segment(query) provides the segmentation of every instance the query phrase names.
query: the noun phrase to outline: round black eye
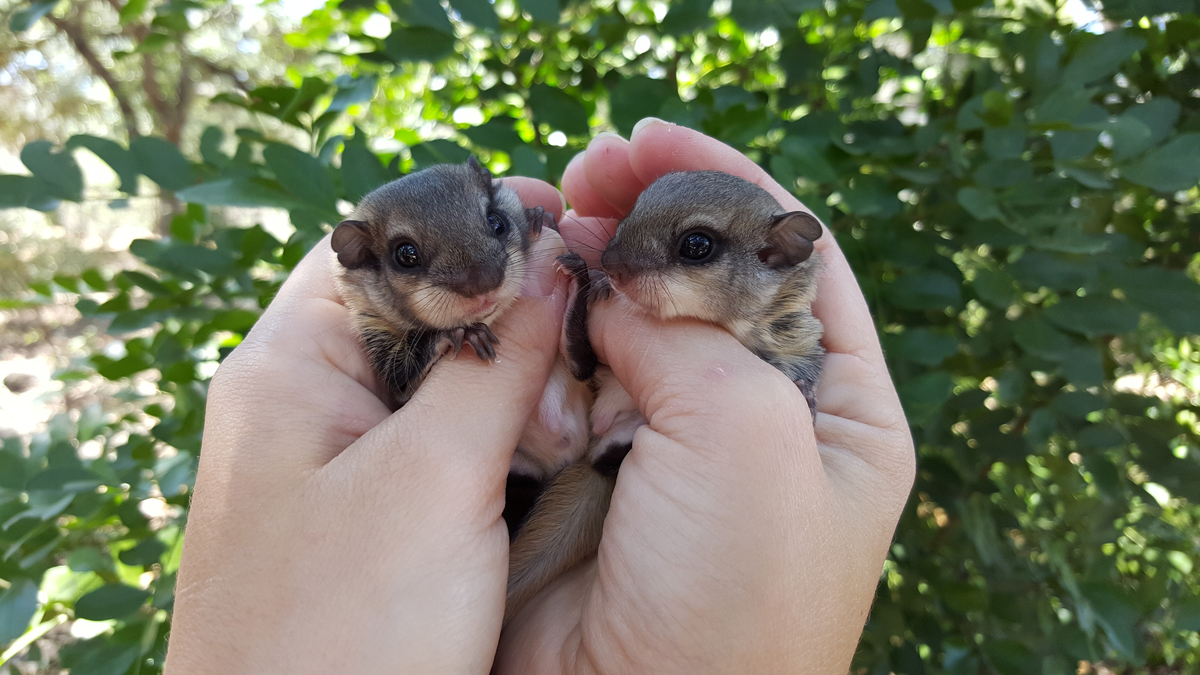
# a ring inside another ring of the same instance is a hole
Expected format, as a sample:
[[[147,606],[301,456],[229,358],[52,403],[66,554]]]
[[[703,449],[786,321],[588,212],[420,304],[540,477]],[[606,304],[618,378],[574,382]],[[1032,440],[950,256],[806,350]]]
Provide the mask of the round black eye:
[[[680,241],[679,255],[683,259],[694,262],[701,262],[708,259],[712,254],[714,250],[714,242],[710,236],[702,232],[692,232],[684,235]]]
[[[502,236],[507,232],[508,226],[506,219],[501,215],[497,213],[489,213],[487,219],[488,224],[490,225],[497,236]]]
[[[416,267],[420,262],[420,258],[418,250],[414,244],[405,242],[398,245],[395,250],[394,255],[397,264],[402,267],[409,268]]]

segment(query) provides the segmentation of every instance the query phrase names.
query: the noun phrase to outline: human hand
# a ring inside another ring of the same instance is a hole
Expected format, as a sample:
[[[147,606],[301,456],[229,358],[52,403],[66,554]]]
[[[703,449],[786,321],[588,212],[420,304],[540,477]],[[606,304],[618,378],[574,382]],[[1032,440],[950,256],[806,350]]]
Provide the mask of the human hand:
[[[199,673],[335,672],[484,673],[490,667],[502,619],[506,585],[508,535],[502,516],[506,475],[517,440],[541,394],[556,354],[566,294],[552,265],[563,244],[556,232],[545,230],[533,249],[523,295],[493,327],[501,342],[497,363],[489,365],[469,354],[439,362],[408,404],[393,415],[372,389],[376,379],[350,329],[349,314],[337,296],[333,281],[333,255],[327,237],[302,261],[247,338],[222,364],[211,384],[202,456],[181,565],[167,668],[172,675]],[[528,207],[540,205],[559,218],[563,207],[557,190],[539,180],[509,178]]]
[[[506,627],[497,657],[498,673],[845,673],[861,633],[894,529],[912,483],[915,463],[912,441],[865,302],[849,266],[831,235],[815,242],[825,261],[813,312],[824,323],[827,352],[815,428],[802,395],[785,376],[749,352],[724,330],[697,322],[652,320],[621,297],[595,306],[589,324],[594,345],[647,418],[621,468],[597,559],[559,578]],[[645,186],[669,171],[715,169],[738,175],[766,188],[788,211],[805,208],[748,158],[699,132],[652,120],[639,125],[629,142],[612,135],[600,135],[567,169],[562,187],[579,218],[566,217],[560,227],[567,244],[595,264],[605,243]]]

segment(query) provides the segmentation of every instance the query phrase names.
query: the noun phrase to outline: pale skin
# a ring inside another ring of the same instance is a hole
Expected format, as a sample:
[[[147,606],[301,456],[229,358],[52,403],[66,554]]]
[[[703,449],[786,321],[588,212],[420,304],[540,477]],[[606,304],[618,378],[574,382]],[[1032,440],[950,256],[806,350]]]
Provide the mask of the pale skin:
[[[527,294],[495,326],[501,345],[499,362],[490,366],[466,355],[438,364],[409,405],[391,416],[373,391],[374,383],[332,285],[327,241],[305,259],[244,343],[223,364],[212,385],[201,465],[180,574],[168,673],[289,672],[486,673],[494,664],[497,673],[845,673],[862,629],[891,537],[914,476],[913,444],[861,293],[832,235],[815,242],[827,262],[813,313],[824,322],[827,357],[815,430],[804,399],[792,384],[720,329],[700,323],[649,319],[619,297],[595,306],[590,325],[594,345],[648,418],[621,469],[597,559],[554,582],[501,633],[508,544],[503,519],[504,481],[514,445],[547,377],[555,352],[564,302],[563,283],[550,266],[562,243],[550,232],[539,242]],[[592,261],[644,185],[671,170],[719,169],[761,184],[789,211],[804,207],[741,154],[694,131],[650,120],[628,140],[602,134],[568,168],[562,185],[573,210],[560,226],[567,243]],[[561,215],[560,197],[544,182],[510,178],[525,203]]]

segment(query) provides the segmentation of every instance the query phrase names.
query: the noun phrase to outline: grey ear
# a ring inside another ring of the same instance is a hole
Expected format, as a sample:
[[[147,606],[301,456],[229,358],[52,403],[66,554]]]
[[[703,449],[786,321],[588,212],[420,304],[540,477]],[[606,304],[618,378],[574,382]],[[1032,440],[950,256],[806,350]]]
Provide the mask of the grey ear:
[[[823,234],[821,223],[813,216],[803,211],[794,211],[779,215],[774,218],[764,246],[758,253],[758,258],[772,268],[777,269],[796,265],[808,259],[814,251],[813,242]]]
[[[480,164],[475,156],[471,155],[467,161],[468,167],[474,172],[481,187],[486,191],[489,196],[494,196],[493,177],[489,170]]]
[[[356,269],[375,262],[375,257],[370,248],[370,237],[367,223],[362,221],[348,220],[341,222],[334,230],[331,240],[331,246],[337,254],[338,262],[348,269]]]

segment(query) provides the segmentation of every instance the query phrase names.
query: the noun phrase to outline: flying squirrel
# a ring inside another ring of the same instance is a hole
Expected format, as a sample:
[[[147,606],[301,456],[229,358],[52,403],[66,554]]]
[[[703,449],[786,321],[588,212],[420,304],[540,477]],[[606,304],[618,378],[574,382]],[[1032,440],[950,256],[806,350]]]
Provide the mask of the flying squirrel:
[[[518,297],[533,245],[545,227],[556,228],[552,216],[539,207],[526,209],[515,192],[471,157],[464,165],[436,165],[385,184],[363,198],[351,215],[336,227],[330,241],[337,258],[336,283],[357,336],[376,375],[383,399],[393,410],[404,406],[440,358],[457,355],[468,345],[481,360],[495,361],[500,344],[490,327]],[[593,395],[588,383],[572,376],[569,363],[562,356],[555,363],[537,409],[526,425],[512,460],[505,517],[512,532],[545,482],[585,453],[588,440],[587,418]]]
[[[815,217],[804,211],[786,211],[766,190],[742,178],[713,170],[667,173],[645,189],[601,255],[602,270],[589,270],[580,256],[568,254],[559,263],[576,278],[578,287],[564,331],[564,353],[572,354],[576,378],[591,378],[598,391],[590,413],[590,438],[585,457],[563,469],[544,490],[512,541],[506,622],[554,578],[596,553],[620,463],[631,448],[635,430],[646,422],[635,403],[606,366],[598,364],[587,336],[586,317],[589,303],[606,298],[615,288],[650,315],[663,319],[689,318],[712,322],[730,331],[745,347],[791,379],[805,397],[815,423],[817,406],[815,391],[824,364],[823,325],[811,314],[821,262],[812,244],[824,231]]]

